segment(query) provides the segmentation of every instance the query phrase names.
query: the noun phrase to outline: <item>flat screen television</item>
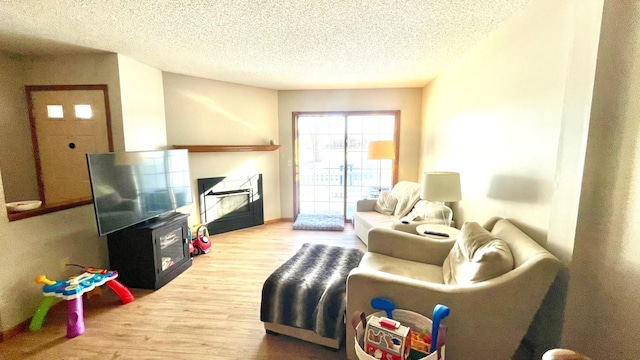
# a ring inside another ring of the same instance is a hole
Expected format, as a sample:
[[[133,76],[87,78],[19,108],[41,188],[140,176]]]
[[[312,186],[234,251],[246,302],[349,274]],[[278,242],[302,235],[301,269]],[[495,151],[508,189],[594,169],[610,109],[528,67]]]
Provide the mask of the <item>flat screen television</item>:
[[[147,221],[173,211],[180,207],[193,203],[188,155],[188,151],[183,149],[169,150],[111,153],[86,154],[98,232],[102,236],[139,223]]]

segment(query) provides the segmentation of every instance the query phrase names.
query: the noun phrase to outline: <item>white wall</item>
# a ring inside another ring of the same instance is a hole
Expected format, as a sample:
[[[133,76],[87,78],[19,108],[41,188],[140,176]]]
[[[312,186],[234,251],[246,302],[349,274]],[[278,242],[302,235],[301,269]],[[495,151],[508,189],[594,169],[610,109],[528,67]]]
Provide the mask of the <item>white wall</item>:
[[[6,212],[4,195],[0,200],[0,268],[0,330],[6,331],[32,316],[34,311],[42,298],[41,285],[33,283],[34,276],[44,274],[52,279],[65,278],[75,273],[75,269],[65,268],[64,263],[76,263],[88,266],[108,266],[106,239],[98,238],[92,206],[84,206],[21,220],[9,222]],[[87,84],[108,84],[112,118],[116,125],[121,122],[117,65],[115,55],[83,55],[20,60],[26,68],[22,85]],[[22,121],[28,122],[26,106]],[[122,136],[114,136],[114,141],[122,141]],[[7,181],[2,170],[3,183]]]
[[[123,55],[117,54],[122,110],[124,145],[124,151],[152,150],[166,149],[166,127],[162,73],[160,70],[139,62]]]
[[[108,267],[106,238],[98,237],[92,205],[88,205],[12,222],[8,221],[5,206],[6,201],[3,195],[0,202],[3,211],[0,218],[0,331],[6,331],[30,317],[42,298],[41,286],[32,282],[35,275],[44,274],[53,279],[64,278],[76,273],[75,269],[64,267],[64,263],[75,263],[87,266]],[[16,86],[39,85],[108,84],[108,89],[114,146],[116,150],[158,149],[166,147],[166,131],[163,99],[162,76],[160,71],[125,57],[113,54],[79,55],[20,59],[18,65],[3,57],[0,61],[25,70],[24,74],[18,71],[15,77],[0,70],[0,75]],[[28,122],[25,104],[7,109],[19,114],[18,107],[24,107],[23,121]],[[3,177],[3,183],[7,182],[4,169],[0,173]],[[11,98],[0,93],[0,100]],[[6,118],[6,108],[0,119]],[[25,141],[30,144],[30,133]],[[14,171],[8,172],[13,177]]]
[[[170,73],[163,73],[168,145],[267,145],[270,139],[278,139],[277,92],[273,90],[230,83]],[[225,176],[237,178],[244,178],[259,173],[263,173],[264,211],[265,221],[280,219],[280,182],[278,168],[278,156],[280,149],[275,151],[190,153],[190,166],[194,198],[197,199],[197,178],[203,178]],[[198,221],[199,215],[197,205],[180,210],[192,213],[188,221],[192,224]]]
[[[310,111],[324,112],[333,111],[356,111],[401,110],[400,130],[399,169],[398,180],[420,181],[418,170],[418,152],[420,129],[420,116],[421,88],[406,88],[400,89],[331,90],[278,91],[278,119],[279,135],[281,147],[279,157],[282,218],[293,218],[293,168],[288,163],[293,161],[292,130],[292,113]]]
[[[534,0],[522,11],[509,20],[496,32],[454,63],[424,89],[423,108],[421,170],[447,170],[461,172],[462,200],[453,207],[457,225],[471,220],[482,223],[492,216],[506,217],[568,265],[573,251],[595,69],[603,1],[594,1],[584,4],[578,0],[558,2],[551,0]],[[544,347],[559,343],[563,308],[568,280],[564,271],[554,285],[528,338],[536,343],[534,358],[539,358]]]
[[[637,359],[640,350],[637,330],[640,323],[640,256],[640,120],[640,6],[640,2],[607,0],[604,8],[591,120],[575,244],[570,271],[571,277],[563,335],[564,345],[584,353],[594,359]]]
[[[7,202],[12,202],[39,198],[36,176],[35,162],[31,145],[31,137],[24,86],[26,81],[27,73],[27,64],[18,57],[5,53],[0,52],[0,106],[0,129],[2,129],[2,141],[0,141],[0,165],[5,176],[4,181],[4,189]]]
[[[0,104],[2,104],[0,115],[0,125],[2,126],[3,140],[0,146],[0,161],[4,175],[7,202],[38,198],[38,191],[36,179],[35,163],[31,146],[31,138],[24,86],[29,85],[67,85],[90,84],[107,84],[111,107],[111,118],[114,131],[114,144],[116,148],[123,142],[122,131],[122,118],[120,108],[120,93],[117,69],[116,54],[102,54],[49,57],[19,57],[0,53],[0,79],[3,85],[0,91]]]
[[[571,24],[565,22],[569,4],[563,1],[564,6],[558,4],[552,17],[545,12],[549,8],[535,9],[517,15],[494,34],[447,69],[424,89],[422,138],[421,171],[438,170],[457,171],[461,173],[462,199],[454,210],[456,223],[461,224],[465,221],[483,222],[492,216],[503,216],[515,220],[540,242],[544,242],[548,225],[553,190],[567,68],[569,59]],[[543,14],[547,17],[544,23],[538,21]]]
[[[16,221],[8,222],[4,200],[0,196],[0,281],[0,331],[6,331],[32,316],[36,308],[42,299],[42,285],[35,283],[33,279],[41,273],[54,280],[63,279],[76,273],[78,269],[65,267],[65,263],[75,263],[87,266],[108,267],[106,238],[100,238],[97,233],[93,208],[89,205]]]
[[[118,70],[118,60],[116,54],[94,54],[90,55],[73,55],[37,58],[31,61],[26,85],[69,85],[92,84],[107,84],[114,145],[115,150],[124,149],[124,139],[123,134],[120,86]]]

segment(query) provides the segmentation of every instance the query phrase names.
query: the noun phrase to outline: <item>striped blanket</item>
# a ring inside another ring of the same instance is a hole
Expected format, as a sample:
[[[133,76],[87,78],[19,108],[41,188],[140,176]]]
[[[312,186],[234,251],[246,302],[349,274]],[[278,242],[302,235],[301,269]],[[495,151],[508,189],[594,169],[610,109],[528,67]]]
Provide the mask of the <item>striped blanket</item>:
[[[346,295],[346,279],[350,271],[358,265],[363,255],[361,250],[318,244],[305,243],[299,251],[271,274],[264,283],[262,292],[261,315],[261,321],[280,324],[313,331],[322,337],[334,339],[341,337],[344,332],[343,316],[346,309],[345,299]]]

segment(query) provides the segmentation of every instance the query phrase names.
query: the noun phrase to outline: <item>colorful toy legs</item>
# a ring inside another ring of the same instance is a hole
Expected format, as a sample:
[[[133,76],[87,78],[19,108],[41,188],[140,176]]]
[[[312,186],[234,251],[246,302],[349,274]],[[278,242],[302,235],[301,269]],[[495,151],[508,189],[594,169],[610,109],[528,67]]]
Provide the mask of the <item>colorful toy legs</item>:
[[[85,330],[83,312],[83,304],[82,297],[78,297],[76,298],[67,300],[67,338],[73,338],[84,333]],[[33,317],[29,327],[30,331],[36,331],[40,330],[45,317],[49,309],[57,300],[57,298],[52,296],[45,296],[42,301]]]
[[[120,298],[123,305],[132,302],[134,299],[134,297],[128,288],[123,285],[118,281],[114,279],[106,282],[106,285],[117,294]]]
[[[67,338],[73,338],[80,335],[84,333],[85,329],[83,313],[83,303],[82,296],[72,299],[67,300]]]
[[[36,331],[40,330],[45,317],[49,309],[57,300],[57,298],[53,296],[45,296],[38,307],[32,319],[29,327],[30,331]]]
[[[66,298],[67,304],[67,338],[73,338],[84,333],[85,329],[82,293],[77,294],[79,295],[70,298]],[[46,316],[51,306],[58,300],[59,296],[47,296],[45,295],[34,315],[29,326],[30,331],[36,331],[40,330]],[[106,280],[105,284],[118,295],[123,305],[133,301],[134,297],[130,290],[115,279]]]
[[[82,297],[79,297],[67,300],[67,338],[73,338],[84,333],[85,328],[84,324],[83,309],[83,304]],[[57,298],[53,296],[45,296],[40,304],[33,317],[29,326],[30,331],[36,331],[40,330],[43,322],[49,309],[57,300]]]

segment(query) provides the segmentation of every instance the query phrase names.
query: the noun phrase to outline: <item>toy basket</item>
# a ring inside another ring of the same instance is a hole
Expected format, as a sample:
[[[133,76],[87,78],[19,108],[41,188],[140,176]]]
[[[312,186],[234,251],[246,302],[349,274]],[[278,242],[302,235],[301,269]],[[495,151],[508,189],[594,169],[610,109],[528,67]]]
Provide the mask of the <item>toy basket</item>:
[[[420,314],[411,311],[399,309],[393,309],[392,314],[394,320],[399,321],[402,325],[410,327],[412,331],[418,333],[426,329],[429,334],[431,334],[432,320]],[[366,353],[364,349],[364,342],[365,324],[362,320],[364,313],[356,313],[352,321],[355,331],[355,351],[359,360],[377,360],[376,358]],[[411,360],[445,360],[445,347],[447,327],[441,324],[438,331],[439,332],[436,350],[432,353],[422,357],[414,355],[417,354],[412,351]],[[365,317],[369,320],[374,316],[382,317],[387,315],[385,311],[380,311]]]

